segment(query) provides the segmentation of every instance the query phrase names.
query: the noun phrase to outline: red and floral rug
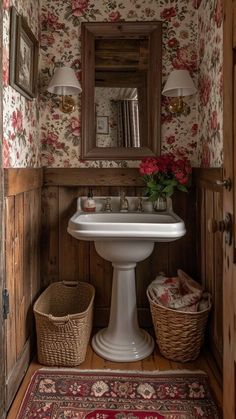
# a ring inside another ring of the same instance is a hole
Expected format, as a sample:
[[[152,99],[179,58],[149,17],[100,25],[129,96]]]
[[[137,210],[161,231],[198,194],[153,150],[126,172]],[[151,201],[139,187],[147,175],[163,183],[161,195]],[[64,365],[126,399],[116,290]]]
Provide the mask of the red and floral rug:
[[[109,371],[104,370],[98,371],[93,371],[53,369],[41,369],[34,374],[28,388],[19,413],[17,419],[117,419],[178,419],[205,418],[216,419],[221,418],[209,386],[207,375],[203,373],[177,373],[148,373]]]

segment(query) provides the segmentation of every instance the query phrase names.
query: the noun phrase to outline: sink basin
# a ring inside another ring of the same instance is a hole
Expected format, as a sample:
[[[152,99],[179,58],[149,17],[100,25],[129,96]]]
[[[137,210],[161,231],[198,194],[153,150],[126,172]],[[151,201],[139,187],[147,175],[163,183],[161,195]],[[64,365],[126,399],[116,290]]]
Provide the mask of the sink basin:
[[[175,240],[183,236],[186,232],[184,223],[176,214],[171,211],[160,213],[155,212],[151,213],[130,213],[84,213],[79,210],[69,221],[68,232],[77,239],[88,240],[92,240],[101,239],[105,240],[114,239],[137,239],[135,240],[143,239],[158,242],[167,242]]]
[[[109,324],[107,328],[100,331],[93,337],[92,344],[93,348],[99,355],[108,360],[120,362],[131,362],[145,358],[153,351],[154,343],[150,335],[139,327],[137,317],[135,278],[135,267],[137,263],[149,257],[153,250],[155,242],[170,242],[180,238],[186,233],[184,221],[172,211],[170,200],[168,211],[159,213],[154,211],[143,213],[135,212],[139,199],[135,197],[127,197],[130,211],[125,213],[119,212],[119,197],[111,197],[113,212],[106,213],[102,212],[104,197],[95,197],[96,207],[97,212],[91,213],[83,212],[83,204],[86,198],[82,197],[78,199],[77,212],[69,219],[67,232],[77,239],[94,241],[97,253],[105,259],[112,262],[113,268],[113,277],[112,294]]]

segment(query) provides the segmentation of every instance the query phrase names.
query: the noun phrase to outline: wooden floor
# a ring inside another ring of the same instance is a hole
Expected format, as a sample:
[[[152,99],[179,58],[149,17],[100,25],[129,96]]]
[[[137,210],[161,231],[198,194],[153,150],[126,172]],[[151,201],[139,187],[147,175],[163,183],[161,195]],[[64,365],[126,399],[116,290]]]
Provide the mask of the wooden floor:
[[[96,355],[89,345],[86,358],[84,362],[80,364],[79,369],[112,369],[148,371],[153,370],[158,370],[162,371],[169,370],[185,369],[190,370],[203,370],[208,374],[211,386],[216,396],[219,405],[222,406],[222,397],[221,378],[218,371],[208,353],[204,352],[196,361],[182,364],[180,363],[170,361],[161,356],[156,349],[154,353],[144,360],[130,363],[120,363],[107,361]],[[36,370],[43,367],[35,361],[33,361],[30,366],[14,401],[7,417],[7,419],[15,419],[31,377]]]

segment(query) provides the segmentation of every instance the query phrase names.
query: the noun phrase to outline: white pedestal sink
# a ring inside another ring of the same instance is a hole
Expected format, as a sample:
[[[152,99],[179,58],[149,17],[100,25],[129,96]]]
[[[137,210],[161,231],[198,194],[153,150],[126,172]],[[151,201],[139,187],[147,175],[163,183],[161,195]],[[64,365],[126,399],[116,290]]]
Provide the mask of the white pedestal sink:
[[[135,278],[135,267],[138,262],[147,258],[152,252],[156,241],[173,241],[185,235],[185,226],[182,220],[170,210],[162,213],[139,213],[134,211],[137,204],[137,198],[133,197],[128,198],[132,212],[126,213],[115,212],[119,207],[119,197],[112,197],[112,207],[114,212],[106,213],[101,211],[94,213],[86,213],[82,211],[84,198],[78,198],[78,210],[70,220],[68,226],[68,232],[74,237],[81,240],[93,240],[98,254],[105,259],[112,262],[113,268],[113,278],[112,295],[109,324],[107,328],[100,331],[93,337],[92,344],[95,351],[101,356],[106,359],[119,362],[130,362],[146,358],[153,351],[154,343],[150,335],[139,327],[137,317]],[[95,198],[97,208],[101,210],[103,197]]]

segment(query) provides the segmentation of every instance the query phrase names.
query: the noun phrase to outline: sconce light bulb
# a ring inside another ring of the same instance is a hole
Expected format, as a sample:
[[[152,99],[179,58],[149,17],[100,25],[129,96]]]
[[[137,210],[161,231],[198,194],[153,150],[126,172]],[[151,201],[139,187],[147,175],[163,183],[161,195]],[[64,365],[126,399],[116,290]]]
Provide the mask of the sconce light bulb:
[[[62,96],[62,99],[59,107],[62,113],[68,113],[66,114],[73,112],[75,108],[75,102],[73,98],[71,96],[65,95],[66,96]]]

